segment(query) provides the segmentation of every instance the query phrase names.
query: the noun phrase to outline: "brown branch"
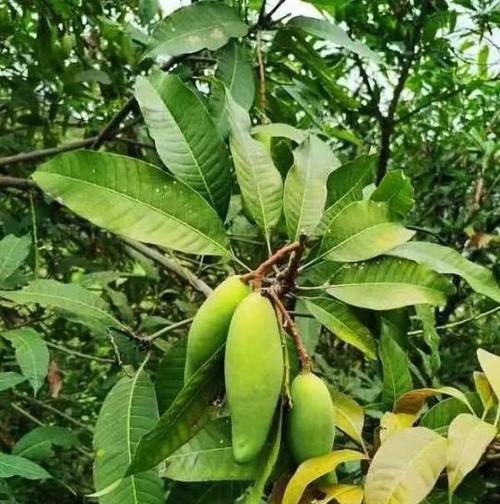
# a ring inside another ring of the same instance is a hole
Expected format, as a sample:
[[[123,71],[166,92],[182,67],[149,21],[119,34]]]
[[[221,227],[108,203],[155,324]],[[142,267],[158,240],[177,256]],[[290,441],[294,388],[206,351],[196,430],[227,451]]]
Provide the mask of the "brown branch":
[[[300,264],[304,250],[308,240],[306,234],[301,234],[299,238],[299,242],[300,246],[293,251],[291,255],[289,265],[280,275],[283,279],[281,286],[281,290],[280,294],[283,295],[293,291],[295,288],[295,284],[299,269]]]
[[[31,179],[27,179],[8,176],[4,176],[0,175],[0,188],[5,187],[11,187],[21,189],[29,189],[33,187],[36,187],[35,183]]]

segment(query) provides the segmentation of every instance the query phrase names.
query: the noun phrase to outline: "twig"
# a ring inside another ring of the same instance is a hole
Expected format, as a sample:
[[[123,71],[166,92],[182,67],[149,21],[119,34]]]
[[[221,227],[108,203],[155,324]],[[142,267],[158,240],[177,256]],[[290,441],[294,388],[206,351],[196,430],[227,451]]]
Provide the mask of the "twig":
[[[99,362],[108,363],[114,363],[115,361],[114,359],[104,358],[86,354],[76,351],[55,343],[49,341],[45,341],[48,346],[67,354],[82,358]]]
[[[45,425],[42,421],[38,419],[22,408],[19,404],[15,403],[11,403],[12,408],[14,409],[35,423],[40,426],[45,426]]]
[[[259,71],[259,103],[260,109],[263,117],[267,122],[266,109],[266,91],[265,72],[264,63],[262,55],[261,32],[259,29],[257,32],[257,55]]]
[[[147,342],[151,342],[169,332],[177,328],[181,327],[190,323],[193,319],[193,317],[174,323],[163,328],[150,335],[144,336],[137,339]]]
[[[281,295],[283,295],[293,291],[295,288],[295,284],[299,269],[301,259],[307,243],[307,237],[305,234],[301,234],[299,238],[299,247],[292,252],[289,263],[288,267],[279,275],[283,277],[283,281],[281,287]]]

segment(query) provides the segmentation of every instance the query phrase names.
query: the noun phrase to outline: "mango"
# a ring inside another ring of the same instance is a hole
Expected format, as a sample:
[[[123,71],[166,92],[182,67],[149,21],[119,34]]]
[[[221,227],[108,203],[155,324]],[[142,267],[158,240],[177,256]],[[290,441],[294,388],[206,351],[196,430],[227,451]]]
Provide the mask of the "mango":
[[[231,276],[221,283],[207,298],[201,306],[196,314],[189,330],[187,344],[187,352],[184,376],[186,382],[206,360],[225,342],[233,313],[240,302],[251,293],[251,288],[247,285],[237,276]]]
[[[322,379],[310,372],[302,372],[292,381],[291,388],[292,408],[288,417],[288,442],[292,456],[298,465],[307,459],[327,454],[332,451],[335,434],[333,403],[328,388]]]
[[[280,330],[274,309],[270,301],[258,293],[252,293],[239,304],[232,318],[227,339],[225,355],[225,377],[227,400],[231,416],[233,456],[238,463],[245,463],[255,458],[261,451],[268,435],[281,391],[284,371]]]

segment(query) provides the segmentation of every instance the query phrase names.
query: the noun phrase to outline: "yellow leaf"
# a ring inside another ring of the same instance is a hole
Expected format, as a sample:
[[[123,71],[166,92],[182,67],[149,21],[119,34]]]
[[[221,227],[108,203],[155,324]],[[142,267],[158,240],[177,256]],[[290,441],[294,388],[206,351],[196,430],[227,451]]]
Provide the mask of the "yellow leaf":
[[[403,429],[412,427],[417,418],[417,416],[413,414],[403,413],[398,413],[386,412],[382,417],[380,423],[380,433],[379,431],[380,442],[382,443],[393,433]]]
[[[440,394],[448,395],[457,399],[464,403],[473,414],[474,412],[470,403],[464,393],[453,387],[441,387],[439,388],[423,388],[410,391],[402,395],[397,399],[394,411],[396,413],[405,413],[418,415],[425,404],[426,400],[431,397]]]
[[[422,427],[414,427],[395,432],[381,446],[375,455],[368,471],[365,484],[365,504],[418,504],[429,494],[446,465],[447,455],[447,440],[429,429]]]
[[[364,424],[364,412],[362,407],[354,400],[348,396],[336,390],[330,389],[335,413],[335,425],[346,434],[362,446],[364,446],[364,442],[362,436],[362,432]]]
[[[365,459],[366,455],[353,450],[345,449],[332,452],[326,455],[310,459],[302,463],[298,468],[287,485],[283,499],[282,504],[297,504],[307,486],[315,480],[335,469],[341,463]]]
[[[476,390],[479,395],[485,411],[486,412],[498,401],[485,374],[476,370],[473,374],[474,381]]]
[[[340,504],[361,504],[363,499],[363,491],[362,487],[354,485],[338,484],[320,488],[321,491],[326,494],[324,498],[315,501],[315,504],[327,504],[335,499]]]
[[[474,469],[488,446],[493,440],[497,433],[497,427],[483,421],[477,417],[470,414],[460,414],[450,423],[448,434],[448,455],[447,470],[450,493],[453,493],[464,477]]]
[[[478,359],[481,366],[498,400],[500,400],[500,357],[487,351],[483,349],[478,349],[477,354]]]

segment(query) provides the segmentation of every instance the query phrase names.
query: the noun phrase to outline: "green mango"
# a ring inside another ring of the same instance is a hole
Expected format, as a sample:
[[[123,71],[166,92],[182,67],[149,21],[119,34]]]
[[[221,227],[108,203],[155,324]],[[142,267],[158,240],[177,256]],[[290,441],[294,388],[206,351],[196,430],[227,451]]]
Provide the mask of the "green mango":
[[[232,442],[234,458],[239,463],[244,463],[253,459],[258,455],[267,439],[282,387],[284,369],[280,329],[273,306],[269,300],[258,293],[252,293],[239,304],[232,318],[226,345],[225,358],[225,378],[227,398],[232,422]]]
[[[308,459],[326,454],[332,451],[335,434],[333,403],[328,388],[322,379],[310,372],[302,372],[293,381],[291,387],[292,408],[288,417],[288,443],[293,457],[298,464]]]
[[[237,276],[231,276],[219,285],[207,298],[199,309],[192,323],[188,334],[187,349],[184,377],[186,382],[197,370],[225,341],[233,313],[240,302],[251,293],[251,288],[247,285]]]

